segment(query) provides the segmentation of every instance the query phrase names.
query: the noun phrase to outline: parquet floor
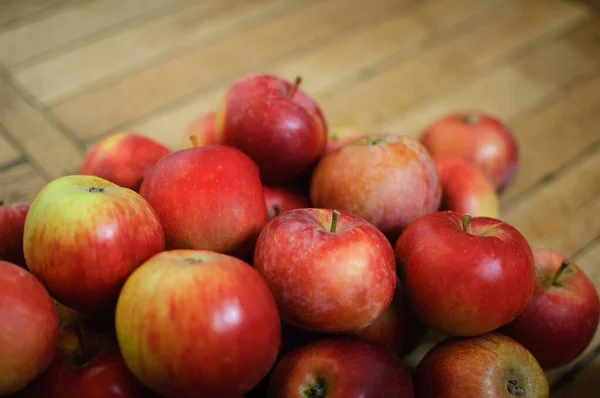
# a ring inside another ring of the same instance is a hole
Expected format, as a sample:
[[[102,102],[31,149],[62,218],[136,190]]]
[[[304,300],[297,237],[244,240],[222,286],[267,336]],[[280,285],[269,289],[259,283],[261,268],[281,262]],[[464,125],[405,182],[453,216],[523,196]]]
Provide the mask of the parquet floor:
[[[534,246],[551,248],[573,258],[600,285],[600,18],[598,1],[554,0],[5,0],[0,0],[0,196],[8,202],[31,199],[49,179],[76,172],[88,147],[102,137],[121,130],[140,131],[176,149],[185,127],[197,116],[215,108],[223,92],[232,81],[249,72],[271,72],[291,78],[301,74],[304,88],[320,102],[333,131],[393,132],[417,136],[426,123],[447,112],[462,108],[478,109],[498,115],[513,127],[523,155],[517,180],[502,197],[502,218],[520,229]],[[548,374],[556,389],[555,398],[600,398],[600,331],[580,362]]]

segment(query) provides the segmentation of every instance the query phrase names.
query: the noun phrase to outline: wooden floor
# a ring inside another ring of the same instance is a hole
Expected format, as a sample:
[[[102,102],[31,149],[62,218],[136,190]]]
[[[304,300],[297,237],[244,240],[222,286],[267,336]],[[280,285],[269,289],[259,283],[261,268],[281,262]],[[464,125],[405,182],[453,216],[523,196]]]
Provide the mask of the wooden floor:
[[[322,106],[333,132],[359,129],[370,132],[392,132],[417,136],[426,123],[448,111],[467,108],[483,110],[500,116],[513,127],[523,155],[517,180],[502,198],[502,218],[521,230],[533,246],[551,248],[573,258],[600,285],[600,23],[598,1],[552,0],[51,0],[0,0],[0,197],[9,202],[31,199],[46,182],[62,175],[76,173],[87,148],[103,136],[123,130],[140,131],[176,149],[185,128],[196,116],[215,108],[227,84],[249,72],[271,72],[291,78],[301,74],[304,87]],[[600,331],[580,364],[549,373],[550,380],[559,386],[556,397],[599,398]]]

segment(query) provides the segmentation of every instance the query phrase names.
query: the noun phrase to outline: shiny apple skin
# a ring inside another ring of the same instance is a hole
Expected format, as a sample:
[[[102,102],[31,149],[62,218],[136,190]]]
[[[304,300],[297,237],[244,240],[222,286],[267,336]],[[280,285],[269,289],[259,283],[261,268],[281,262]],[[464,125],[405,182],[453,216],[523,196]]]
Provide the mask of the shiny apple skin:
[[[5,261],[13,263],[26,268],[26,264],[23,251],[23,239],[25,220],[30,207],[30,202],[23,202],[7,205],[0,204],[0,261]]]

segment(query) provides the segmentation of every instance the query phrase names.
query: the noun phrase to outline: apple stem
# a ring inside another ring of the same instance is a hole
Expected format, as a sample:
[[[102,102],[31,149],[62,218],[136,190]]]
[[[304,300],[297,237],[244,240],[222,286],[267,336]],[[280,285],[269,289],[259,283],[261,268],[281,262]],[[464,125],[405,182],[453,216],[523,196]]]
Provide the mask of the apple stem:
[[[464,232],[468,232],[469,230],[469,225],[472,217],[470,215],[466,214],[465,213],[462,217],[462,227]]]
[[[338,219],[340,215],[340,212],[336,210],[333,210],[332,215],[332,220],[329,232],[336,232],[337,227]]]
[[[294,83],[290,89],[287,96],[291,98],[297,91],[302,81],[302,77],[298,76],[295,79]]]
[[[558,286],[558,279],[566,268],[567,269],[570,265],[570,263],[565,260],[563,260],[563,261],[558,269],[554,275],[552,279],[552,285],[556,286],[557,284]]]
[[[196,135],[190,135],[189,137],[193,148],[197,148],[201,145],[200,144]]]
[[[3,206],[4,204],[4,200],[1,200],[0,198],[0,206]]]
[[[471,115],[466,115],[462,117],[461,116],[461,120],[464,124],[471,125],[475,124],[479,121],[479,117],[478,115],[470,114]]]

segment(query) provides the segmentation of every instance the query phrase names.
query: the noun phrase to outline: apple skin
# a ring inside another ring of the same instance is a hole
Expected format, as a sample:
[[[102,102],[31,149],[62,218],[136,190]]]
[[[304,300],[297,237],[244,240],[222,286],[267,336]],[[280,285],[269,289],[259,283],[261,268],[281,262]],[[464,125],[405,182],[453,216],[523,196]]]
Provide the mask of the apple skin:
[[[15,264],[4,261],[0,261],[0,341],[0,396],[14,393],[22,389],[45,371],[53,359],[59,338],[59,318],[55,307],[50,296],[45,288],[31,273]]]
[[[286,211],[299,208],[306,208],[310,207],[309,199],[306,196],[292,190],[292,189],[284,187],[279,187],[263,186],[264,194],[269,220],[273,219],[276,216]]]
[[[449,210],[470,215],[476,217],[484,217],[499,218],[500,212],[500,207],[498,194],[495,187],[483,173],[480,169],[463,159],[458,157],[440,157],[434,159],[439,176],[442,188],[442,202],[439,210]]]
[[[299,87],[278,76],[267,74],[248,74],[233,83],[228,89],[217,111],[216,122],[216,138],[223,144],[235,147],[249,155],[258,165],[262,181],[267,184],[279,184],[289,181],[316,162],[324,152],[327,142],[327,125],[324,115],[314,100],[302,91]]]
[[[101,178],[92,176],[73,175],[58,178],[47,184],[33,200],[26,219],[23,242],[26,262],[33,275],[41,281],[55,299],[66,306],[78,311],[91,311],[104,310],[114,307],[120,289],[126,279],[136,267],[152,256],[165,249],[165,237],[159,218],[149,204],[135,191],[121,187]]]
[[[414,386],[408,369],[394,353],[379,345],[356,338],[339,337],[320,340],[301,347],[285,355],[275,367],[269,382],[267,398],[386,398],[395,397],[414,398]]]
[[[216,112],[209,112],[197,118],[194,122],[189,125],[181,142],[180,149],[186,149],[211,145],[216,145],[220,143],[215,134],[215,123]]]
[[[397,281],[395,293],[392,302],[376,320],[365,328],[356,331],[351,334],[358,337],[382,344],[395,352],[398,356],[403,357],[407,355],[423,342],[428,331],[429,327],[413,313],[411,309],[403,287],[400,281]]]
[[[436,119],[424,129],[420,141],[427,149],[434,158],[442,156],[453,156],[460,157],[476,165],[494,185],[499,192],[505,189],[514,179],[518,170],[519,162],[519,151],[518,144],[512,132],[507,125],[494,116],[478,112],[456,112]]]
[[[342,129],[341,132],[339,130],[334,133],[329,134],[327,145],[325,150],[325,154],[332,152],[343,146],[349,142],[362,137],[368,136],[368,134],[360,131]]]
[[[334,211],[327,209],[304,208],[291,210],[276,217],[268,223],[259,236],[254,257],[254,267],[263,277],[273,293],[279,307],[281,319],[290,325],[313,332],[334,333],[344,333],[365,327],[379,317],[392,300],[396,284],[396,269],[393,249],[384,235],[368,222],[349,213],[340,211],[335,232],[330,232]]]
[[[439,210],[442,192],[435,164],[425,149],[413,138],[406,136],[383,135],[381,136],[369,136],[353,140],[337,150],[326,155],[319,161],[313,174],[310,197],[312,205],[319,208],[339,209],[355,214],[376,226],[394,242],[405,227],[417,217]]]
[[[428,352],[418,365],[414,379],[416,396],[422,398],[548,398],[550,393],[547,379],[542,369],[530,352],[517,342],[509,337],[498,333],[488,333],[468,338],[450,338],[439,343]]]
[[[417,219],[406,228],[396,243],[396,259],[403,270],[404,282],[410,305],[416,315],[434,328],[450,336],[472,336],[492,331],[514,320],[526,307],[533,294],[535,282],[535,271],[532,251],[527,241],[520,232],[508,223],[488,217],[474,217],[468,222],[469,217],[449,210],[425,215]]]
[[[210,251],[173,250],[158,254],[137,269],[125,283],[116,307],[115,323],[118,342],[127,366],[140,381],[156,392],[168,398],[223,397],[237,397],[249,391],[259,383],[275,363],[281,340],[281,329],[279,316],[275,301],[265,282],[253,267],[234,257]]]
[[[25,221],[30,206],[30,202],[25,202],[8,205],[3,205],[0,200],[0,261],[6,261],[26,268],[26,264],[23,251],[23,237]]]
[[[142,180],[147,172],[162,158],[171,152],[168,148],[150,138],[137,133],[123,132],[108,136],[93,146],[86,156],[79,170],[79,174],[95,176],[108,180],[122,187],[138,191]]]
[[[565,365],[574,360],[588,347],[598,327],[600,312],[600,306],[598,293],[592,281],[578,266],[559,253],[551,250],[537,248],[533,250],[536,269],[536,284],[533,297],[524,312],[515,320],[500,330],[521,343],[532,353],[543,368],[548,370]],[[569,265],[561,271],[560,276],[553,280],[563,261]]]
[[[205,146],[178,151],[162,159],[146,176],[139,193],[148,201],[158,214],[164,227],[168,249],[209,250],[251,259],[257,237],[268,220],[263,188],[260,180],[258,167],[248,156],[235,148],[224,146]]]

